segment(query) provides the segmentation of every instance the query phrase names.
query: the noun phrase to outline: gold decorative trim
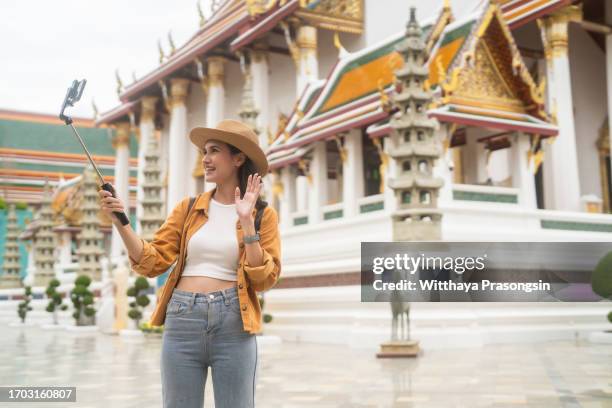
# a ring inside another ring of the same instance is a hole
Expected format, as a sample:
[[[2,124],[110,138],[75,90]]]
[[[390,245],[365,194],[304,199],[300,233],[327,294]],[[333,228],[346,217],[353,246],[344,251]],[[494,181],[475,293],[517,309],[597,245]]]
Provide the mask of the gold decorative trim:
[[[379,193],[384,193],[385,185],[385,180],[386,170],[388,166],[389,156],[385,153],[380,140],[382,138],[371,138],[372,141],[377,150],[381,163],[379,166],[380,180],[379,189]]]
[[[116,151],[120,147],[129,146],[130,131],[131,127],[130,122],[117,122],[115,126],[115,135],[111,142],[112,146]]]
[[[156,111],[156,104],[159,98],[155,96],[146,96],[141,99],[141,108],[140,123],[147,122],[152,122],[154,119]]]
[[[582,20],[582,4],[565,7],[538,21],[541,32],[544,45],[545,53],[547,53],[547,59],[567,56],[568,50],[568,24],[571,22],[578,22]]]
[[[353,20],[346,18],[341,18],[325,15],[316,14],[316,13],[304,10],[295,11],[296,16],[308,21],[311,24],[316,27],[332,31],[336,31],[353,34],[363,34],[363,24],[362,20]]]
[[[309,169],[309,165],[310,161],[304,158],[301,158],[298,162],[298,166],[302,171],[307,178],[309,185],[312,185],[312,176],[310,173]]]
[[[210,87],[217,86],[222,87],[224,79],[224,65],[227,60],[222,57],[212,57],[208,59],[208,90]]]
[[[173,108],[177,106],[185,105],[185,101],[188,94],[190,81],[188,79],[180,78],[171,78],[170,81],[170,107]]]

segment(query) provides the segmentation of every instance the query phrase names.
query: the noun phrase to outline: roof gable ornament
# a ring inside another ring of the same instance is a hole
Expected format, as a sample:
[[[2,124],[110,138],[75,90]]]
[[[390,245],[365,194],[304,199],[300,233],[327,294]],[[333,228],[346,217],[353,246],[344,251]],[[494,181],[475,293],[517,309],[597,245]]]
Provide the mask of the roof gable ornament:
[[[434,65],[430,67],[430,81],[438,84],[443,91],[440,103],[480,106],[484,103],[489,109],[531,114],[545,120],[549,118],[544,109],[543,84],[536,85],[527,68],[497,4],[493,3],[485,9],[483,13],[477,20],[458,25],[442,35],[436,54],[431,59]]]

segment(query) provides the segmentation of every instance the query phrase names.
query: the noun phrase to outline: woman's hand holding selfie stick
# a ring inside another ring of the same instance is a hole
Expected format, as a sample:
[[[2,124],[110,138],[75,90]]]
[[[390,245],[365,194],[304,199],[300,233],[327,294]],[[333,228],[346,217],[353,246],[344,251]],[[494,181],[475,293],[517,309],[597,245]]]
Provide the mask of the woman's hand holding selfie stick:
[[[98,193],[100,197],[101,209],[107,214],[118,231],[124,243],[130,257],[136,261],[140,260],[142,253],[142,242],[130,226],[129,221],[126,225],[121,219],[120,214],[125,216],[126,212],[122,201],[109,191],[106,189],[100,189]],[[107,183],[113,191],[114,192],[113,186],[109,183]]]

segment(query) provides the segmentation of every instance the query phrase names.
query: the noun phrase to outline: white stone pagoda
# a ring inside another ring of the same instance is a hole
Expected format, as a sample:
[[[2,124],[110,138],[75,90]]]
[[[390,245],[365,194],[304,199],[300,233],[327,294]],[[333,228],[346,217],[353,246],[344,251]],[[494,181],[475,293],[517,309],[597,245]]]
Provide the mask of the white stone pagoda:
[[[10,203],[8,206],[8,213],[6,229],[4,255],[4,261],[2,267],[3,272],[0,276],[0,288],[17,288],[21,286],[20,271],[20,257],[18,239],[18,230],[17,217],[14,203]]]
[[[83,173],[82,188],[83,198],[81,202],[81,230],[77,237],[77,251],[79,267],[78,271],[79,275],[87,275],[95,282],[101,280],[101,269],[100,259],[104,252],[102,245],[103,235],[100,231],[100,226],[101,222],[99,216],[100,209],[97,180],[93,168],[89,165]]]
[[[432,100],[431,92],[424,87],[430,72],[425,63],[426,46],[422,38],[421,29],[415,18],[415,10],[413,7],[406,32],[406,39],[397,46],[404,60],[404,65],[395,72],[401,90],[393,94],[393,99],[399,110],[390,120],[390,125],[393,130],[390,136],[397,144],[389,153],[393,159],[392,164],[397,168],[391,173],[395,176],[389,179],[389,186],[394,192],[397,201],[396,210],[393,214],[393,239],[397,241],[412,240],[441,240],[441,213],[436,207],[440,188],[443,184],[443,180],[433,174],[434,162],[439,158],[441,151],[435,132],[438,121],[427,117],[427,109]]]
[[[43,197],[41,201],[39,211],[37,217],[37,231],[33,237],[34,259],[35,267],[34,286],[47,286],[50,281],[55,277],[54,264],[55,263],[54,252],[57,245],[56,234],[51,230],[54,226],[53,221],[53,212],[51,208],[52,197],[50,184],[47,179],[45,184]]]

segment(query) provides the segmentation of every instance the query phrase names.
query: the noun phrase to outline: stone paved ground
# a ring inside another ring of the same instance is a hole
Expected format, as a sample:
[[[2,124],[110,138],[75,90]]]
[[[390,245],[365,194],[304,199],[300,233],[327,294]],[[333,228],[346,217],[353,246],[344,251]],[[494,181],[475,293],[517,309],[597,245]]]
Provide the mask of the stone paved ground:
[[[296,343],[260,347],[260,367],[256,396],[257,408],[336,407],[591,407],[612,408],[612,347],[580,342],[563,341],[534,344],[492,345],[484,348],[425,351],[418,359],[398,360],[376,359],[373,352],[338,346]],[[77,403],[0,403],[8,407],[105,407],[148,408],[161,406],[159,359],[161,340],[153,338],[136,341],[103,334],[73,334],[63,331],[47,331],[37,327],[12,328],[0,326],[0,385],[48,385],[77,387]],[[205,407],[213,407],[213,392],[210,374],[206,388]]]

